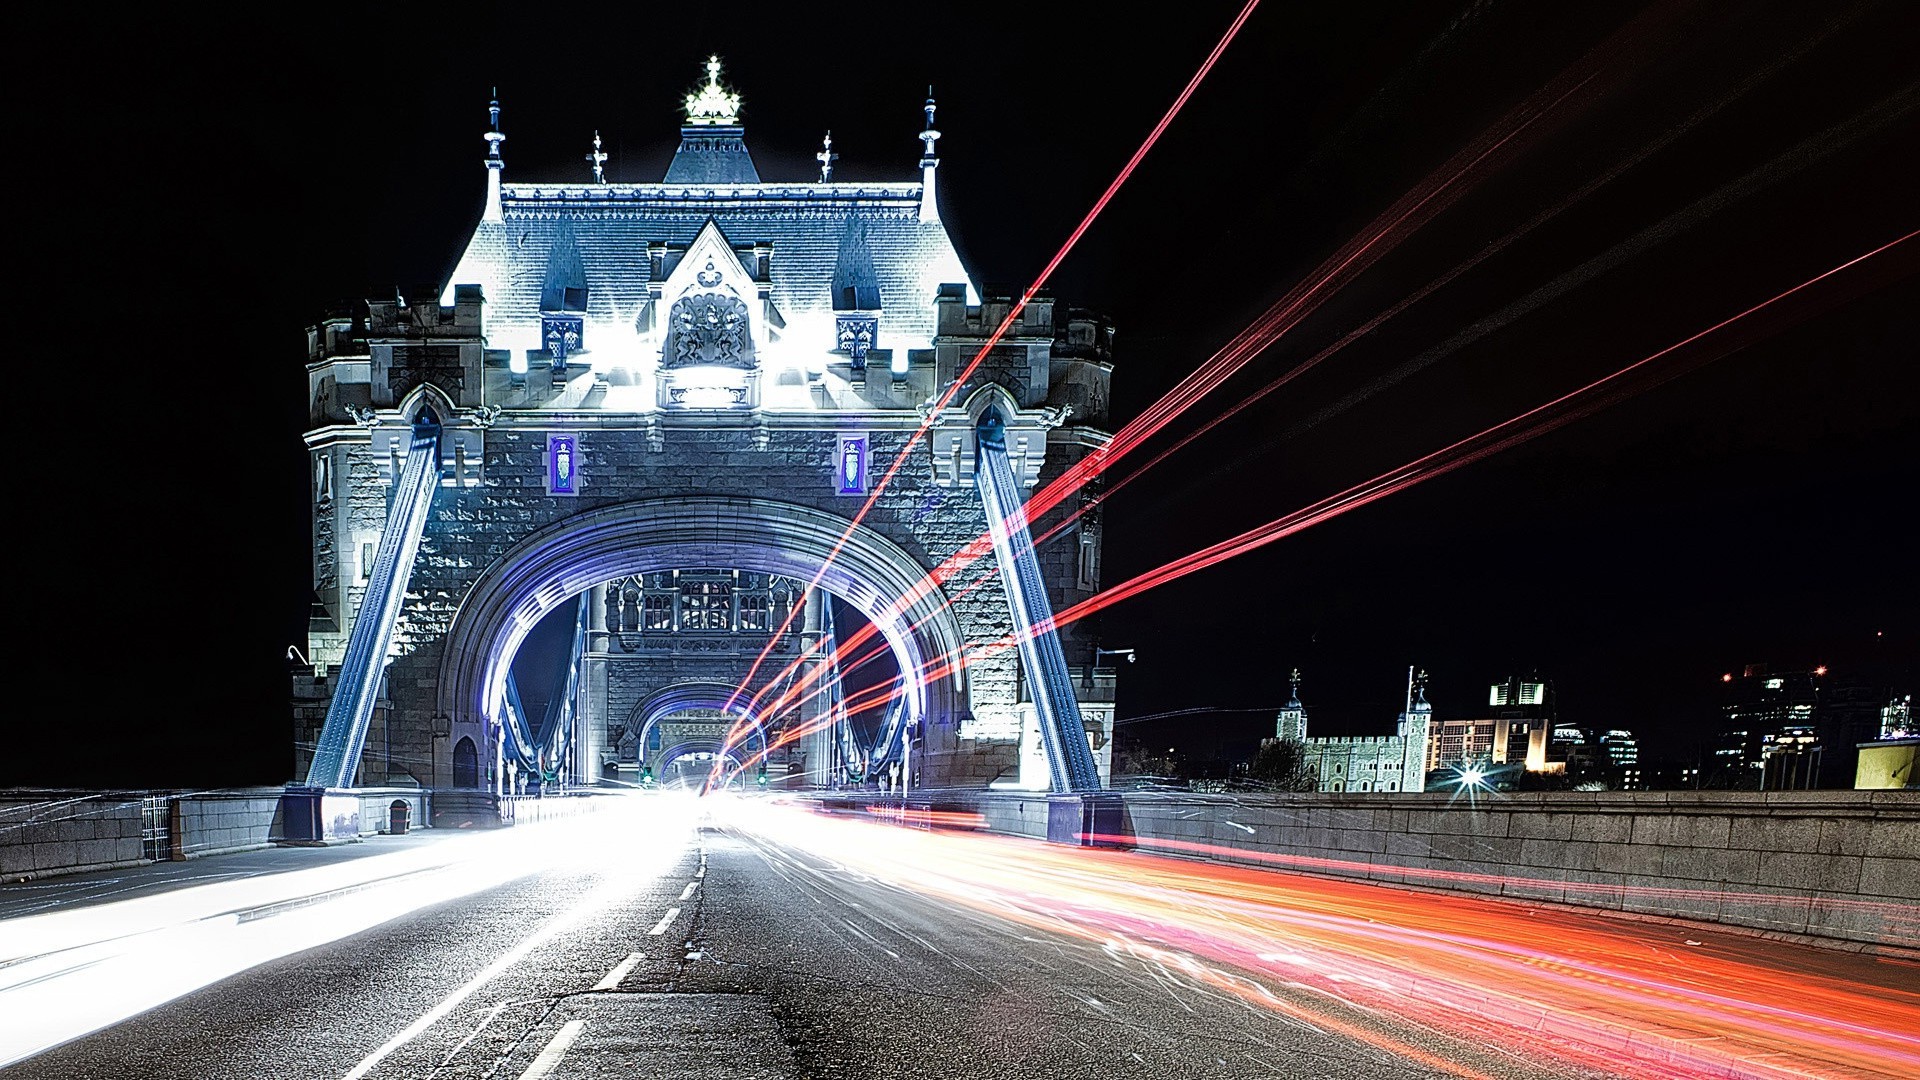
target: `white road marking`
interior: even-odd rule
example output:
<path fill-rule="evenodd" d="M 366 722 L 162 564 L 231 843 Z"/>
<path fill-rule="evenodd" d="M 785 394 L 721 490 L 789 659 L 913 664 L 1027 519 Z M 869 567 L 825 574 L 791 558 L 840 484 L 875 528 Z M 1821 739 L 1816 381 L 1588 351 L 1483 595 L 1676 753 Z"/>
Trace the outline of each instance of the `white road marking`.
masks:
<path fill-rule="evenodd" d="M 691 898 L 698 885 L 698 882 L 689 882 L 678 899 L 685 901 Z"/>
<path fill-rule="evenodd" d="M 521 1076 L 519 1080 L 539 1080 L 549 1074 L 559 1063 L 584 1026 L 584 1020 L 574 1020 L 566 1023 Z"/>
<path fill-rule="evenodd" d="M 452 1011 L 459 1003 L 537 948 L 569 927 L 593 903 L 589 902 L 577 906 L 529 935 L 387 1042 L 370 1054 L 344 1076 L 342 1080 L 359 1080 L 395 1051 Z"/>
<path fill-rule="evenodd" d="M 649 931 L 649 936 L 657 936 L 663 934 L 677 917 L 682 909 L 678 907 L 671 907 L 656 926 Z"/>
<path fill-rule="evenodd" d="M 596 991 L 603 991 L 617 989 L 619 985 L 643 957 L 641 953 L 630 953 L 627 957 L 591 988 Z"/>
<path fill-rule="evenodd" d="M 491 1009 L 474 1029 L 444 1058 L 439 1067 L 444 1068 L 492 1022 L 510 1003 L 504 1001 L 498 1003 Z"/>

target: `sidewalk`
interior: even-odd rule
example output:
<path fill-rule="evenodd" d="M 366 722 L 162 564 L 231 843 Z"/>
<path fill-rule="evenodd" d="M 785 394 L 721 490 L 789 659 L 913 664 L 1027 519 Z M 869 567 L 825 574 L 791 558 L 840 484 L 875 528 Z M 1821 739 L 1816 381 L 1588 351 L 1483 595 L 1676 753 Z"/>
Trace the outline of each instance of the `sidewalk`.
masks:
<path fill-rule="evenodd" d="M 379 855 L 419 850 L 448 840 L 470 835 L 470 831 L 426 829 L 399 835 L 374 835 L 352 842 L 321 846 L 279 846 L 186 860 L 36 879 L 22 883 L 0 883 L 0 920 L 51 913 L 158 894 L 196 886 L 335 865 Z"/>

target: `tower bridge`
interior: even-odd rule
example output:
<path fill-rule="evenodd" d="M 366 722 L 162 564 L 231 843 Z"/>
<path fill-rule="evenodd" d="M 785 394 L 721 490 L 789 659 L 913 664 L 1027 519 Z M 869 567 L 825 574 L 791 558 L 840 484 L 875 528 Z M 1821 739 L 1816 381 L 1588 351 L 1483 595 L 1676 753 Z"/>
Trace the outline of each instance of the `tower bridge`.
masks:
<path fill-rule="evenodd" d="M 779 783 L 814 786 L 900 776 L 912 784 L 1089 791 L 1109 773 L 1112 679 L 1094 679 L 1095 643 L 1071 627 L 1033 636 L 1018 651 L 978 652 L 1100 588 L 1098 513 L 1037 551 L 1017 512 L 1028 490 L 1105 445 L 1111 328 L 1104 320 L 1033 297 L 962 385 L 954 385 L 1015 304 L 981 292 L 944 226 L 936 195 L 935 102 L 927 100 L 917 182 L 833 181 L 829 142 L 818 179 L 762 179 L 717 60 L 686 104 L 679 148 L 660 183 L 610 183 L 597 147 L 590 182 L 505 183 L 499 103 L 493 103 L 481 217 L 440 295 L 378 298 L 309 329 L 314 604 L 306 666 L 295 673 L 297 768 L 312 789 L 406 782 L 501 796 L 545 785 L 641 780 L 685 755 L 764 752 Z M 780 715 L 755 715 L 760 703 L 794 681 L 842 680 L 895 689 L 884 705 L 849 713 L 836 693 L 813 695 Z M 530 638 L 563 642 L 563 675 L 516 675 L 515 655 Z M 857 671 L 831 670 L 839 642 L 871 623 L 885 648 Z M 995 551 L 929 589 L 929 573 L 986 536 Z"/>

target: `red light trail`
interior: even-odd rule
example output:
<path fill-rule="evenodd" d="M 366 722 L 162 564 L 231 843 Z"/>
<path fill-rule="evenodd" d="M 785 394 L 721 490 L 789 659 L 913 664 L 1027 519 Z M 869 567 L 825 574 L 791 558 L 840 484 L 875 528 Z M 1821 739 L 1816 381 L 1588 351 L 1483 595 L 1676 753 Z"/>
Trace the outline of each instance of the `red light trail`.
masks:
<path fill-rule="evenodd" d="M 1586 385 L 1407 464 L 1241 534 L 1152 569 L 1059 612 L 1050 623 L 1030 628 L 1034 635 L 1065 625 L 1160 585 L 1243 554 L 1404 489 L 1442 475 L 1549 432 L 1717 358 L 1715 352 L 1696 356 L 1688 362 L 1659 368 L 1650 367 L 1738 322 L 1920 236 L 1917 230 L 1863 253 Z M 907 676 L 924 681 L 946 677 L 970 665 L 974 659 L 1017 645 L 1010 635 L 963 656 L 946 656 Z M 769 749 L 783 745 L 805 732 L 800 728 L 770 743 Z M 1631 381 L 1635 375 L 1647 376 L 1637 383 Z"/>
<path fill-rule="evenodd" d="M 1530 905 L 1120 851 L 1066 847 L 985 835 L 902 828 L 743 801 L 727 804 L 727 815 L 744 830 L 822 856 L 839 872 L 858 874 L 1040 931 L 1079 939 L 1145 968 L 1142 977 L 1173 977 L 1453 1076 L 1510 1075 L 1518 1061 L 1535 1068 L 1643 1077 L 1905 1077 L 1920 1071 L 1920 964 Z M 963 815 L 924 823 L 968 827 L 976 822 Z"/>
<path fill-rule="evenodd" d="M 1107 445 L 1078 462 L 1029 499 L 1013 524 L 1023 526 L 1053 509 L 1181 415 L 1319 307 L 1323 301 L 1452 204 L 1478 179 L 1525 148 L 1530 129 L 1593 82 L 1616 53 L 1667 16 L 1665 11 L 1651 11 L 1621 29 L 1489 128 L 1384 211 L 1369 227 L 1337 251 L 1193 373 L 1118 432 Z M 1658 141 L 1494 246 L 1389 309 L 1130 474 L 1114 490 L 1265 394 L 1294 379 L 1350 343 L 1631 166 L 1665 142 Z M 1250 13 L 1249 5 L 1145 143 L 981 350 L 940 399 L 938 408 L 944 408 L 1039 286 L 1056 267 L 1181 106 Z M 984 532 L 936 568 L 888 610 L 897 614 L 991 551 L 990 536 Z M 903 450 L 854 520 L 856 525 L 907 459 Z M 750 668 L 735 696 L 749 684 L 772 644 L 791 622 L 791 614 Z M 1038 537 L 1036 545 L 1066 529 L 1071 517 Z M 933 419 L 931 411 L 907 445 L 914 446 Z M 845 535 L 829 555 L 829 565 L 845 541 Z M 739 738 L 730 732 L 729 747 Z"/>
<path fill-rule="evenodd" d="M 941 410 L 945 409 L 994 348 L 1144 158 L 1191 97 L 1257 7 L 1259 0 L 1249 0 L 1159 121 L 1029 287 L 1022 294 L 971 359 L 929 409 L 840 536 L 809 583 L 809 590 L 817 587 L 850 538 L 922 440 Z M 730 711 L 798 613 L 793 609 L 768 640 L 726 702 L 725 708 Z M 736 722 L 723 742 L 723 749 L 731 749 L 744 734 L 743 724 Z M 719 777 L 720 770 L 717 764 L 709 782 Z"/>
<path fill-rule="evenodd" d="M 1054 624 L 1068 623 L 1171 580 L 1247 552 L 1323 521 L 1529 440 L 1599 410 L 1648 386 L 1623 386 L 1630 377 L 1686 347 L 1920 235 L 1914 231 L 1838 265 L 1593 382 L 1389 472 L 1268 523 L 1132 578 L 1058 614 Z M 1657 372 L 1660 381 L 1679 375 L 1686 367 Z M 1696 359 L 1692 367 L 1715 358 L 1711 355 Z"/>

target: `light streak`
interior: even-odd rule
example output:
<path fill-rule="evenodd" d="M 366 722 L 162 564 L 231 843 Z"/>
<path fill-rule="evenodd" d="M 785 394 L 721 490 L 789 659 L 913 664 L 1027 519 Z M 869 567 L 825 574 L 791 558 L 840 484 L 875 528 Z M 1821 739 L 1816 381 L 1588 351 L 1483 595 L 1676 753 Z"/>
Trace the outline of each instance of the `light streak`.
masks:
<path fill-rule="evenodd" d="M 863 877 L 1038 930 L 1082 940 L 1118 959 L 1144 963 L 1180 979 L 1451 1075 L 1505 1074 L 1516 1056 L 1548 1067 L 1636 1076 L 1910 1076 L 1920 1069 L 1920 964 L 1723 936 L 1682 948 L 1687 931 L 1513 903 L 1129 852 L 1067 847 L 970 833 L 895 828 L 873 821 L 815 815 L 757 800 L 728 800 L 721 812 L 740 829 L 823 857 L 821 873 Z"/>
<path fill-rule="evenodd" d="M 630 895 L 638 882 L 660 876 L 682 849 L 695 817 L 691 803 L 660 796 L 606 797 L 601 811 L 528 826 L 443 838 L 427 845 L 284 873 L 252 875 L 120 900 L 0 920 L 0 1061 L 5 1067 L 271 960 L 332 942 L 415 911 L 550 869 L 608 874 L 604 853 L 613 844 L 626 853 L 603 882 L 562 916 L 521 942 L 416 1025 L 361 1063 L 369 1069 L 511 963 L 594 907 Z M 632 812 L 645 807 L 645 827 L 636 829 Z"/>
<path fill-rule="evenodd" d="M 1599 379 L 1394 470 L 1239 535 L 1150 570 L 1057 613 L 1051 621 L 1028 631 L 1036 634 L 1068 624 L 1160 585 L 1251 551 L 1362 506 L 1527 441 L 1593 413 L 1651 385 L 1628 387 L 1627 380 L 1675 353 L 1803 291 L 1919 236 L 1916 230 L 1844 262 Z M 910 677 L 924 681 L 946 677 L 982 657 L 1013 647 L 1016 639 L 1008 636 L 964 654 L 933 659 Z M 1713 354 L 1697 357 L 1689 364 L 1653 372 L 1659 382 L 1718 357 Z"/>
<path fill-rule="evenodd" d="M 1082 236 L 1087 231 L 1172 122 L 1252 14 L 1260 0 L 1249 0 L 1153 129 L 1027 289 L 1021 295 L 972 358 L 926 413 L 830 550 L 807 587 L 816 588 L 861 523 L 924 438 L 941 411 L 945 409 L 973 375 Z M 725 705 L 728 711 L 750 682 L 781 636 L 787 632 L 798 611 L 790 611 L 781 625 L 769 638 Z M 730 748 L 738 741 L 741 724 L 735 723 L 722 744 Z M 718 765 L 709 778 L 710 783 L 720 778 Z"/>
<path fill-rule="evenodd" d="M 1065 624 L 1174 579 L 1256 549 L 1311 526 L 1529 440 L 1613 404 L 1630 392 L 1623 385 L 1627 379 L 1674 353 L 1800 292 L 1920 235 L 1920 231 L 1907 234 L 1838 265 L 1597 380 L 1410 463 L 1261 526 L 1137 576 L 1059 613 L 1054 623 Z M 1696 365 L 1715 358 L 1708 356 L 1696 360 Z M 1680 371 L 1667 371 L 1663 378 L 1671 378 Z"/>
<path fill-rule="evenodd" d="M 1506 115 L 1403 196 L 1200 367 L 1122 429 L 1104 447 L 1076 463 L 1026 501 L 1008 525 L 1022 528 L 1063 502 L 1204 397 L 1314 310 L 1329 296 L 1462 196 L 1467 184 L 1511 157 L 1528 144 L 1520 137 L 1593 82 L 1613 54 L 1667 16 L 1656 9 L 1637 18 Z M 1167 115 L 1040 276 L 1044 282 L 1177 111 L 1252 10 L 1250 3 Z M 983 533 L 943 563 L 894 605 L 900 611 L 992 550 L 990 533 Z M 940 408 L 944 408 L 1039 287 L 1037 280 L 928 415 L 907 445 L 910 451 Z M 1342 346 L 1421 297 L 1425 292 L 1410 298 L 1259 392 L 1265 394 L 1311 368 Z M 854 520 L 856 525 L 908 457 L 903 450 Z M 775 639 L 787 629 L 784 623 L 740 684 L 745 688 Z M 1196 437 L 1197 433 L 1151 460 L 1143 471 Z M 1068 525 L 1064 521 L 1035 540 L 1036 545 L 1056 535 Z M 838 543 L 828 557 L 829 565 L 840 549 Z M 728 746 L 738 740 L 730 730 Z"/>
<path fill-rule="evenodd" d="M 1796 40 L 1795 47 L 1774 57 L 1770 62 L 1579 187 L 1564 198 L 1488 244 L 1425 285 L 1386 308 L 1306 360 L 1215 416 L 1118 480 L 1110 481 L 1099 500 L 1104 501 L 1160 462 L 1279 389 L 1558 216 L 1663 149 L 1802 56 L 1861 14 L 1856 8 L 1829 22 L 1819 33 Z M 1454 337 L 1287 432 L 1286 438 L 1331 417 L 1518 317 L 1523 312 L 1510 308 L 1469 328 L 1465 335 Z M 1702 217 L 1727 201 L 1727 191 L 1751 192 L 1759 178 L 1778 179 L 1778 161 L 1796 160 L 1801 167 L 1812 160 L 1802 145 L 1768 166 L 1755 171 L 1688 208 Z M 1607 255 L 1611 255 L 1641 240 L 1633 253 L 1646 246 L 1645 237 L 1664 238 L 1693 221 L 1680 222 L 1675 214 Z M 1608 269 L 1622 260 L 1624 254 L 1607 262 Z M 1565 292 L 1570 285 L 1551 291 L 1553 297 Z M 1546 300 L 1540 299 L 1523 309 L 1530 310 Z M 1528 300 L 1550 293 L 1544 288 Z"/>

